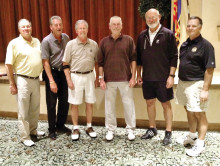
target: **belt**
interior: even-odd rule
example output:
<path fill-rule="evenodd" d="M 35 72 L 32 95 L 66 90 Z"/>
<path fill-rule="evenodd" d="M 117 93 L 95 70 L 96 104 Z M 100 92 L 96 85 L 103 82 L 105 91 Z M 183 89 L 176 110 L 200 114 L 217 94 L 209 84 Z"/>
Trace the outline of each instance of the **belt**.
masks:
<path fill-rule="evenodd" d="M 71 72 L 71 73 L 80 74 L 88 74 L 94 71 L 92 70 L 84 72 L 72 71 Z"/>
<path fill-rule="evenodd" d="M 51 67 L 52 70 L 59 71 L 63 71 L 62 68 L 57 68 Z"/>
<path fill-rule="evenodd" d="M 19 74 L 15 74 L 15 75 L 23 77 L 30 79 L 34 79 L 34 80 L 39 78 L 39 76 L 35 77 L 31 77 L 29 76 Z"/>

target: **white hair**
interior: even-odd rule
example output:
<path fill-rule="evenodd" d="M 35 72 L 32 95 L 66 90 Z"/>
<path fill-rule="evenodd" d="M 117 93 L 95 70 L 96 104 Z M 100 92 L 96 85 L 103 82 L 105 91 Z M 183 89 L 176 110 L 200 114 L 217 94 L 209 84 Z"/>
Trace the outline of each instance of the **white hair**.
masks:
<path fill-rule="evenodd" d="M 112 16 L 110 19 L 109 26 L 111 24 L 113 19 L 119 19 L 121 24 L 122 24 L 122 20 L 121 17 L 117 16 Z"/>

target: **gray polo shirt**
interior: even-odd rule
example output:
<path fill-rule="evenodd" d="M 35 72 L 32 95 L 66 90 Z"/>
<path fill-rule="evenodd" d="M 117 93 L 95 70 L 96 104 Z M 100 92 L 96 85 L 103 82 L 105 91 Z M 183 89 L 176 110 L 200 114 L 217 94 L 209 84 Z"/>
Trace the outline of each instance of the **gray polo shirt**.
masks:
<path fill-rule="evenodd" d="M 68 42 L 70 40 L 68 35 L 64 33 L 62 33 L 62 39 L 61 43 L 56 39 L 52 33 L 49 34 L 49 35 L 44 38 L 41 44 L 42 58 L 43 59 L 49 59 L 51 67 L 58 69 L 61 69 L 62 67 L 62 61 L 65 49 Z"/>
<path fill-rule="evenodd" d="M 74 71 L 83 72 L 89 71 L 94 69 L 95 62 L 97 61 L 98 48 L 98 44 L 95 41 L 88 38 L 86 44 L 84 44 L 77 38 L 74 39 L 68 42 L 66 47 L 63 59 L 63 62 L 66 62 L 70 64 L 70 71 Z"/>

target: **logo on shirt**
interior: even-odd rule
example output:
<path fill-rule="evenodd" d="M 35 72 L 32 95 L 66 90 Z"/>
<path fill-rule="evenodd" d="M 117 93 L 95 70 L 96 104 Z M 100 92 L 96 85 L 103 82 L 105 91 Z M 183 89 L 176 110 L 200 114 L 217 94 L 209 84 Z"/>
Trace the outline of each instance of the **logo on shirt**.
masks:
<path fill-rule="evenodd" d="M 92 53 L 92 49 L 90 49 L 91 54 Z"/>
<path fill-rule="evenodd" d="M 160 39 L 156 40 L 156 43 L 159 44 L 159 40 Z"/>
<path fill-rule="evenodd" d="M 197 51 L 197 47 L 193 47 L 192 50 L 192 52 L 196 52 Z"/>

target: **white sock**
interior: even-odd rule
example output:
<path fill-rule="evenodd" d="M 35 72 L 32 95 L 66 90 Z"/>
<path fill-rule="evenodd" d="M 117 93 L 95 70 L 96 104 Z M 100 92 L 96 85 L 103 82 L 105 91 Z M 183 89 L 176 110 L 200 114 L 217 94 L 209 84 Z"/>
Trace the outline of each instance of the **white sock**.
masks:
<path fill-rule="evenodd" d="M 73 128 L 73 130 L 78 129 L 79 129 L 79 126 L 78 125 L 74 125 Z"/>
<path fill-rule="evenodd" d="M 197 138 L 197 133 L 195 132 L 196 133 L 189 132 L 189 135 L 192 139 Z"/>
<path fill-rule="evenodd" d="M 93 127 L 92 126 L 92 124 L 91 123 L 87 123 L 87 128 Z"/>
<path fill-rule="evenodd" d="M 200 146 L 198 147 L 203 147 L 204 145 L 204 140 L 197 139 L 196 141 L 196 145 Z"/>

